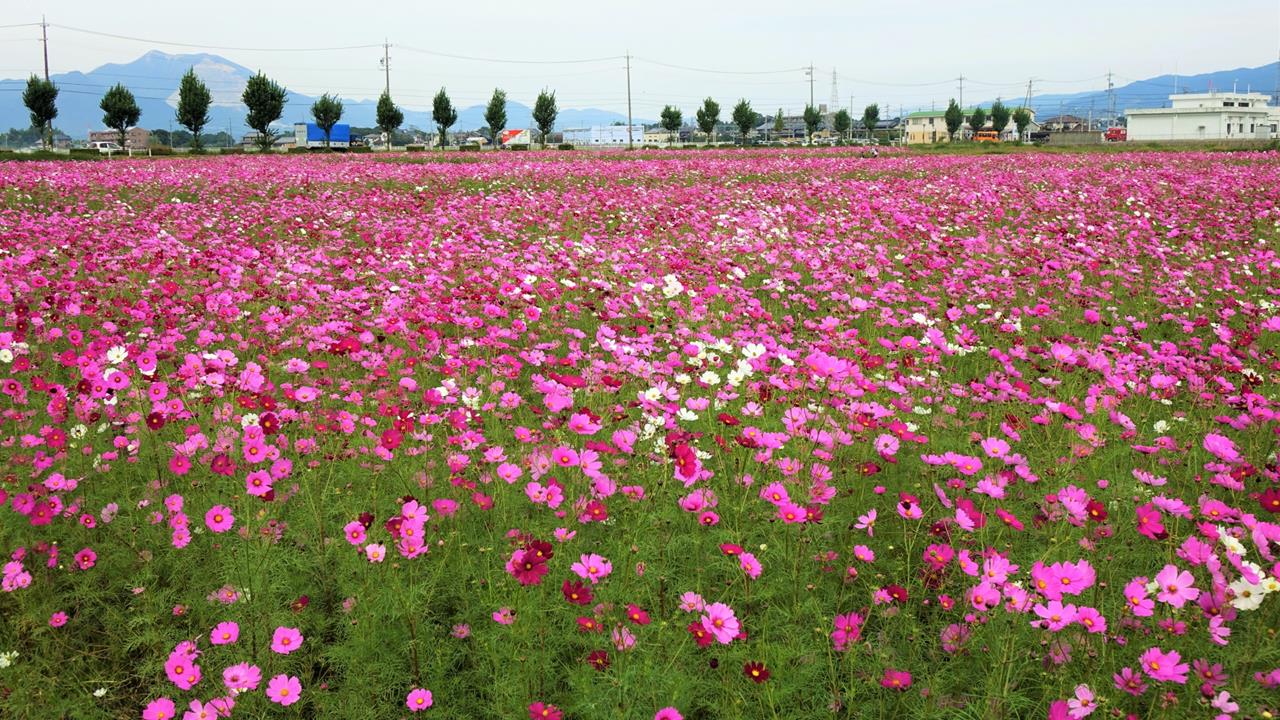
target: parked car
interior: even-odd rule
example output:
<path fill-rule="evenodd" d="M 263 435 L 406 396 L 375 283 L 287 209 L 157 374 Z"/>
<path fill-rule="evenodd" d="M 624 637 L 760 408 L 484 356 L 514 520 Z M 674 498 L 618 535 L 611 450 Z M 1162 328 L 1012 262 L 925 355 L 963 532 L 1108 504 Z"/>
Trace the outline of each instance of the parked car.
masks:
<path fill-rule="evenodd" d="M 88 148 L 97 150 L 102 154 L 108 154 L 125 151 L 123 147 L 114 141 L 93 141 L 88 144 Z"/>

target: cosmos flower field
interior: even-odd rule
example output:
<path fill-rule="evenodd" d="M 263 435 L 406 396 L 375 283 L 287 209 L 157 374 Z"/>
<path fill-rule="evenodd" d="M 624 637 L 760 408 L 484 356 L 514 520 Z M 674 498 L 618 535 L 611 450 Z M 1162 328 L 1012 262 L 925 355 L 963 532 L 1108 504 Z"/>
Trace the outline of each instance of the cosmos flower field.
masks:
<path fill-rule="evenodd" d="M 838 151 L 527 154 L 457 162 L 285 156 L 0 165 L 0 716 L 20 718 L 862 718 L 1267 718 L 1280 711 L 1280 406 L 1280 159 L 1273 153 L 855 157 Z"/>

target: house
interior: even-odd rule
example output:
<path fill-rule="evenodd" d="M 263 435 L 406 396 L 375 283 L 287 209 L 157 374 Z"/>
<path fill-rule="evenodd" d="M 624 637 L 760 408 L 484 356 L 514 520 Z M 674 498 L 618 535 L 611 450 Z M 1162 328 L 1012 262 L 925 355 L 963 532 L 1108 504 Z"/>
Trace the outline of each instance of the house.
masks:
<path fill-rule="evenodd" d="M 1170 95 L 1170 107 L 1126 110 L 1128 141 L 1155 140 L 1205 140 L 1268 139 L 1280 137 L 1280 108 L 1269 105 L 1267 95 L 1260 93 L 1208 92 Z"/>
<path fill-rule="evenodd" d="M 1040 129 L 1047 132 L 1082 132 L 1088 130 L 1088 122 L 1083 118 L 1068 114 L 1062 114 L 1054 116 L 1048 117 L 1040 123 Z"/>
<path fill-rule="evenodd" d="M 907 115 L 905 126 L 905 143 L 910 144 L 925 144 L 949 141 L 945 116 L 945 110 L 914 111 Z M 969 123 L 975 108 L 965 108 L 963 112 L 963 120 L 957 133 L 958 139 L 969 139 L 973 133 Z M 1011 119 L 1002 132 L 1000 139 L 1007 142 L 1018 140 L 1016 124 Z M 1043 127 L 1034 120 L 1034 110 L 1028 109 L 1032 116 L 1032 121 L 1027 129 L 1027 135 Z M 983 129 L 994 129 L 988 108 L 983 110 L 988 115 Z M 1010 107 L 1011 112 L 1017 109 Z M 877 129 L 881 128 L 878 122 Z"/>
<path fill-rule="evenodd" d="M 124 148 L 129 149 L 146 149 L 149 145 L 150 131 L 140 127 L 133 127 L 126 130 Z M 107 130 L 91 131 L 88 138 L 89 142 L 119 142 L 120 136 L 117 130 Z"/>

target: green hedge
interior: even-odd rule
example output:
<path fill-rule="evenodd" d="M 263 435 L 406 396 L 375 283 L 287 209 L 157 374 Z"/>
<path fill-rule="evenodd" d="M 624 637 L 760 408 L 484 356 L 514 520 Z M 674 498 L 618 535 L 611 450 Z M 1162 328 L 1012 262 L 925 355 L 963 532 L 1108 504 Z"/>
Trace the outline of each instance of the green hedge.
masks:
<path fill-rule="evenodd" d="M 149 151 L 152 156 L 171 156 L 175 154 L 173 147 L 159 145 L 157 146 L 150 146 Z"/>
<path fill-rule="evenodd" d="M 458 152 L 479 152 L 481 149 L 481 145 L 477 143 L 463 143 L 458 146 Z"/>
<path fill-rule="evenodd" d="M 90 148 L 72 148 L 69 152 L 69 156 L 73 159 L 100 159 L 106 156 L 96 149 Z"/>
<path fill-rule="evenodd" d="M 562 143 L 557 146 L 558 150 L 565 151 L 569 151 L 574 150 L 574 145 L 569 143 Z"/>
<path fill-rule="evenodd" d="M 513 151 L 528 151 L 530 148 L 529 144 L 525 144 L 510 144 L 505 147 Z"/>
<path fill-rule="evenodd" d="M 406 146 L 406 152 L 424 152 L 426 148 L 425 145 L 417 144 L 410 144 Z"/>

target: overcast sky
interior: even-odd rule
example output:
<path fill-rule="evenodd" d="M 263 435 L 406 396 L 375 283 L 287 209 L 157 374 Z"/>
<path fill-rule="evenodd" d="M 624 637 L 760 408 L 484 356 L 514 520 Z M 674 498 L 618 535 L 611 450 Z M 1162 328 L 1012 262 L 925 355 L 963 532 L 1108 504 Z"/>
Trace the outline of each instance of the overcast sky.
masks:
<path fill-rule="evenodd" d="M 841 106 L 872 103 L 912 109 L 959 95 L 957 77 L 964 73 L 966 101 L 1024 96 L 1028 77 L 1036 77 L 1035 93 L 1074 92 L 1105 87 L 1105 74 L 1112 69 L 1118 84 L 1166 73 L 1188 74 L 1275 62 L 1280 51 L 1280 0 L 1233 0 L 1228 7 L 1202 0 L 1080 0 L 1057 3 L 1005 0 L 900 3 L 862 0 L 745 1 L 703 3 L 540 0 L 536 2 L 356 2 L 229 0 L 215 3 L 60 1 L 43 6 L 10 0 L 0 24 L 50 21 L 50 71 L 88 70 L 108 62 L 127 62 L 154 48 L 173 53 L 206 51 L 269 74 L 290 88 L 310 95 L 332 90 L 349 99 L 375 97 L 382 90 L 381 42 L 391 42 L 392 92 L 402 105 L 426 108 L 434 91 L 444 84 L 459 106 L 482 103 L 496 85 L 507 90 L 510 99 L 530 104 L 543 85 L 556 89 L 561 107 L 627 110 L 623 53 L 633 53 L 631 79 L 634 114 L 653 118 L 665 103 L 677 104 L 688 114 L 709 94 L 726 106 L 745 95 L 757 109 L 799 110 L 810 98 L 810 84 L 803 66 L 816 66 L 813 94 L 817 103 L 829 103 L 835 69 Z M 38 27 L 0 28 L 0 77 L 23 77 L 42 68 Z M 58 25 L 147 39 L 141 41 L 75 32 Z M 376 44 L 364 49 L 301 50 Z M 261 47 L 299 50 L 264 52 Z M 536 63 L 586 59 L 593 62 Z"/>

